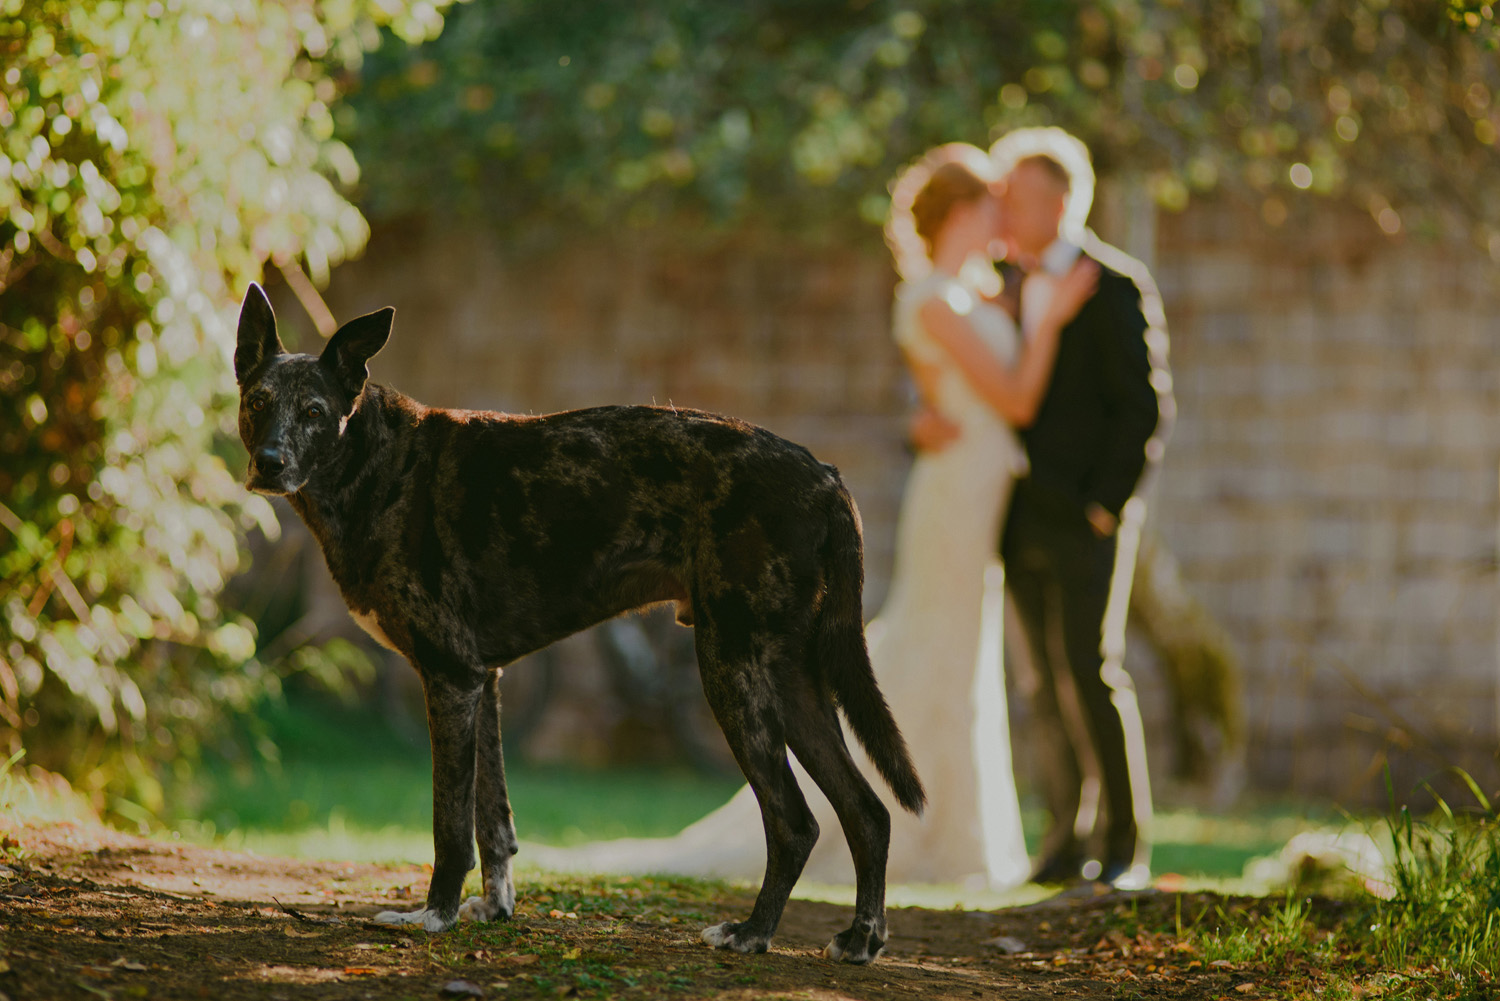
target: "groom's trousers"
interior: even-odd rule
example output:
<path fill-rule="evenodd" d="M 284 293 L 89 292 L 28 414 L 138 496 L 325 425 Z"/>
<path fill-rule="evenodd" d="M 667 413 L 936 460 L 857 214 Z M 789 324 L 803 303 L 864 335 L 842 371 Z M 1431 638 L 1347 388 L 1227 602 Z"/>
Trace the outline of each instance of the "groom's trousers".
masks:
<path fill-rule="evenodd" d="M 1149 786 L 1146 780 L 1144 740 L 1132 683 L 1123 666 L 1125 608 L 1135 554 L 1133 545 L 1118 546 L 1118 535 L 1100 539 L 1078 512 L 1038 497 L 1024 478 L 1017 487 L 1000 545 L 1006 580 L 1037 677 L 1037 690 L 1032 699 L 1035 747 L 1040 759 L 1044 798 L 1052 819 L 1040 852 L 1043 862 L 1085 859 L 1100 851 L 1104 871 L 1117 871 L 1145 859 L 1137 821 L 1150 817 Z M 1098 777 L 1098 796 L 1085 797 L 1085 770 L 1091 758 Z M 1131 562 L 1116 573 L 1117 555 Z M 1113 589 L 1116 607 L 1105 626 Z"/>

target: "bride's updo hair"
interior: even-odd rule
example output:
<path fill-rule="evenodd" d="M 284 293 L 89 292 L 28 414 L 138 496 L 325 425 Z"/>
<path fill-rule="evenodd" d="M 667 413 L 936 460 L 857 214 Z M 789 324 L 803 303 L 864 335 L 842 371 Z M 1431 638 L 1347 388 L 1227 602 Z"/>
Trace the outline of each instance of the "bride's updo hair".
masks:
<path fill-rule="evenodd" d="M 911 207 L 911 211 L 916 231 L 921 238 L 929 259 L 933 251 L 934 240 L 955 206 L 974 202 L 988 193 L 988 185 L 962 162 L 952 161 L 938 166 L 915 196 Z"/>
<path fill-rule="evenodd" d="M 956 205 L 976 200 L 987 193 L 989 183 L 998 176 L 988 155 L 970 144 L 954 142 L 931 149 L 899 173 L 890 183 L 891 203 L 885 229 L 886 241 L 892 252 L 898 274 L 904 282 L 917 281 L 932 272 L 932 242 Z"/>

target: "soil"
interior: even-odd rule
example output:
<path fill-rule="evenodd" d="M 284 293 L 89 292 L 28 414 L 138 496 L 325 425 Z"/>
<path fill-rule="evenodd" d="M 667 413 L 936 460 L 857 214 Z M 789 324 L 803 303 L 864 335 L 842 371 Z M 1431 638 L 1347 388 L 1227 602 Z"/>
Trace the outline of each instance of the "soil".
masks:
<path fill-rule="evenodd" d="M 508 923 L 468 926 L 437 936 L 377 925 L 368 920 L 378 909 L 415 907 L 426 891 L 425 868 L 271 858 L 131 835 L 90 824 L 65 823 L 15 829 L 5 839 L 0 868 L 0 996 L 16 1001 L 59 999 L 423 999 L 447 997 L 796 998 L 816 1001 L 1005 998 L 1238 998 L 1257 993 L 1254 970 L 1200 962 L 1190 947 L 1163 931 L 1227 904 L 1223 898 L 1150 892 L 1130 895 L 1082 891 L 1026 907 L 994 912 L 892 908 L 888 951 L 872 966 L 856 967 L 823 959 L 818 952 L 851 919 L 850 907 L 792 900 L 769 954 L 746 956 L 712 950 L 698 940 L 702 925 L 747 913 L 754 888 L 659 880 L 573 879 L 521 873 L 518 915 Z"/>

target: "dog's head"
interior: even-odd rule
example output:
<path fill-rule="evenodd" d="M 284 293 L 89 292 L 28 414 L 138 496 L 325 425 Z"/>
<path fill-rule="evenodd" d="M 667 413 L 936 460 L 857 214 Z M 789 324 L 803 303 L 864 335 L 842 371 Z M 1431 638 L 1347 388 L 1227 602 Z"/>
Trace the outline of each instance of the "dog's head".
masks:
<path fill-rule="evenodd" d="M 252 282 L 242 305 L 233 365 L 240 390 L 239 432 L 250 458 L 247 486 L 254 491 L 272 494 L 293 494 L 304 486 L 319 463 L 336 448 L 345 422 L 356 406 L 368 376 L 367 361 L 382 348 L 390 334 L 394 311 L 389 307 L 352 320 L 335 332 L 320 356 L 287 353 L 278 338 L 274 314 L 263 290 Z"/>

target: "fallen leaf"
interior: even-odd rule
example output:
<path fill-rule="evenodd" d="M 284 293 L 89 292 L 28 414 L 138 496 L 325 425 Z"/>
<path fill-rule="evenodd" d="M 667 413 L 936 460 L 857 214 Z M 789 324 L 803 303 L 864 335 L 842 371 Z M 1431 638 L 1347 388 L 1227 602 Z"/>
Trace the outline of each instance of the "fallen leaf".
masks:
<path fill-rule="evenodd" d="M 1239 993 L 1246 994 L 1257 991 L 1257 985 L 1253 982 L 1246 982 L 1235 986 L 1234 990 Z"/>
<path fill-rule="evenodd" d="M 122 956 L 111 962 L 111 966 L 134 972 L 145 972 L 148 968 L 143 964 L 126 958 Z"/>
<path fill-rule="evenodd" d="M 560 957 L 565 960 L 576 960 L 580 958 L 581 954 L 581 947 L 575 947 Z"/>
<path fill-rule="evenodd" d="M 484 997 L 483 989 L 469 980 L 451 980 L 442 986 L 440 993 L 446 997 L 473 997 L 480 998 Z"/>
<path fill-rule="evenodd" d="M 345 975 L 374 975 L 380 972 L 376 969 L 367 967 L 345 967 L 343 971 Z"/>

